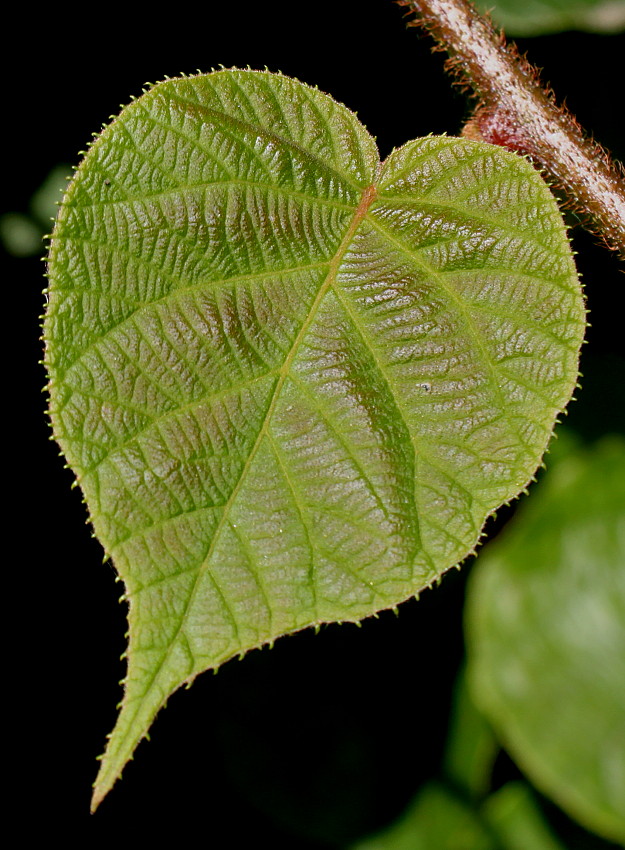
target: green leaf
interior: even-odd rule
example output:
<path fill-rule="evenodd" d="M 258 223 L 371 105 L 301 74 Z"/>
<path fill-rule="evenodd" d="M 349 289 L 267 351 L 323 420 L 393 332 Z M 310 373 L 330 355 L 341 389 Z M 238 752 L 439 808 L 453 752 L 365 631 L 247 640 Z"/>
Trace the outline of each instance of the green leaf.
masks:
<path fill-rule="evenodd" d="M 68 183 L 67 173 L 71 170 L 69 166 L 60 165 L 53 168 L 31 198 L 29 206 L 31 215 L 13 212 L 9 212 L 0 216 L 0 243 L 9 254 L 18 257 L 26 257 L 44 253 L 44 234 L 48 232 L 56 214 L 61 195 Z"/>
<path fill-rule="evenodd" d="M 10 254 L 17 257 L 26 257 L 35 255 L 39 252 L 43 254 L 43 234 L 39 226 L 27 216 L 20 213 L 7 213 L 0 216 L 0 242 L 5 250 Z"/>
<path fill-rule="evenodd" d="M 445 777 L 467 798 L 475 801 L 481 799 L 489 789 L 493 764 L 499 748 L 491 726 L 476 706 L 469 691 L 465 673 L 461 671 L 456 684 L 453 707 L 447 739 L 443 767 Z"/>
<path fill-rule="evenodd" d="M 528 787 L 522 782 L 509 783 L 486 800 L 482 806 L 475 808 L 465 802 L 439 783 L 432 782 L 424 786 L 402 816 L 387 829 L 356 844 L 352 850 L 565 850 L 544 819 Z"/>
<path fill-rule="evenodd" d="M 59 164 L 50 171 L 41 185 L 32 196 L 29 206 L 33 217 L 49 232 L 50 221 L 54 220 L 60 200 L 67 187 L 70 178 L 66 176 L 71 172 L 71 166 L 63 164 Z"/>
<path fill-rule="evenodd" d="M 625 443 L 615 440 L 602 444 L 593 452 L 572 454 L 550 470 L 532 498 L 525 503 L 508 534 L 489 545 L 480 557 L 470 585 L 467 625 L 470 655 L 470 675 L 475 698 L 500 733 L 511 753 L 535 784 L 587 827 L 613 840 L 625 841 Z"/>
<path fill-rule="evenodd" d="M 426 785 L 419 793 L 402 817 L 383 832 L 355 845 L 354 850 L 501 850 L 476 811 L 453 795 L 438 783 L 433 782 Z"/>
<path fill-rule="evenodd" d="M 625 0 L 494 0 L 478 0 L 476 5 L 484 12 L 488 12 L 496 23 L 504 27 L 506 34 L 520 36 L 530 36 L 569 30 L 578 30 L 596 32 L 618 32 L 625 29 Z"/>
<path fill-rule="evenodd" d="M 483 817 L 497 837 L 499 846 L 506 850 L 565 850 L 554 835 L 543 817 L 529 788 L 523 782 L 513 782 L 506 785 L 486 800 L 481 812 Z"/>
<path fill-rule="evenodd" d="M 356 621 L 416 594 L 474 549 L 486 516 L 525 487 L 541 459 L 556 417 L 572 395 L 585 319 L 582 299 L 561 217 L 546 186 L 527 161 L 493 146 L 458 139 L 425 138 L 398 149 L 380 166 L 374 141 L 352 113 L 315 89 L 267 72 L 222 71 L 160 84 L 128 106 L 94 143 L 66 194 L 51 244 L 49 307 L 44 329 L 54 432 L 83 489 L 95 530 L 124 580 L 129 602 L 128 670 L 121 713 L 101 767 L 94 804 L 107 792 L 168 695 L 199 673 L 294 630 L 330 621 Z"/>

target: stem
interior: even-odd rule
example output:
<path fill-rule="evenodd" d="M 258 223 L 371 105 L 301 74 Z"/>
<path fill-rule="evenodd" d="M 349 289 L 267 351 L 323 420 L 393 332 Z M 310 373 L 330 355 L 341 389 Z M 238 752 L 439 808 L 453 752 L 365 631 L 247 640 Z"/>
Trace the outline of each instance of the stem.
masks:
<path fill-rule="evenodd" d="M 599 234 L 625 258 L 625 183 L 619 166 L 612 164 L 607 154 L 596 142 L 586 137 L 573 116 L 563 107 L 557 105 L 551 92 L 543 88 L 535 70 L 501 34 L 497 33 L 488 19 L 479 14 L 467 0 L 398 0 L 399 4 L 408 7 L 417 17 L 410 25 L 420 25 L 430 31 L 440 47 L 449 53 L 448 69 L 457 75 L 461 84 L 470 88 L 478 99 L 476 111 L 463 130 L 463 135 L 493 143 L 532 157 L 566 194 L 568 204 L 590 221 L 590 229 Z"/>

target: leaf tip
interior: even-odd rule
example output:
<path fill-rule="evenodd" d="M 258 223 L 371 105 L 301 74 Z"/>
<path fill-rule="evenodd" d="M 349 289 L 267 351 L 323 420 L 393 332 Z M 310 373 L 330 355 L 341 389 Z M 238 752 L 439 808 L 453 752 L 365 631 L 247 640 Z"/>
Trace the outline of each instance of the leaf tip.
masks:
<path fill-rule="evenodd" d="M 98 808 L 104 796 L 103 794 L 96 794 L 95 789 L 91 799 L 90 808 L 90 814 L 94 815 Z"/>

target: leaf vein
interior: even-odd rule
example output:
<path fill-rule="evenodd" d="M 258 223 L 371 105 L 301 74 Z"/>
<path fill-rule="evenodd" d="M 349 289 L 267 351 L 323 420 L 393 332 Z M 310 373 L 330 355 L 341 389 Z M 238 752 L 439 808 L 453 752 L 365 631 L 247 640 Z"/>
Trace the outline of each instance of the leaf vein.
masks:
<path fill-rule="evenodd" d="M 347 249 L 359 225 L 375 195 L 375 187 L 368 187 L 364 192 L 360 203 L 355 212 L 349 227 L 331 262 L 327 277 L 320 287 L 307 316 L 286 358 L 270 398 L 266 412 L 253 445 L 224 507 L 190 592 L 180 618 L 179 632 L 182 629 L 187 616 L 192 607 L 199 585 L 201 575 L 209 569 L 210 561 L 225 523 L 229 520 L 228 514 L 241 489 L 267 431 L 285 379 L 289 372 L 291 364 L 301 342 L 309 328 L 325 295 L 332 283 L 341 260 Z M 153 673 L 144 691 L 144 698 L 153 686 L 171 654 L 177 638 L 176 633 L 159 662 L 154 665 Z"/>

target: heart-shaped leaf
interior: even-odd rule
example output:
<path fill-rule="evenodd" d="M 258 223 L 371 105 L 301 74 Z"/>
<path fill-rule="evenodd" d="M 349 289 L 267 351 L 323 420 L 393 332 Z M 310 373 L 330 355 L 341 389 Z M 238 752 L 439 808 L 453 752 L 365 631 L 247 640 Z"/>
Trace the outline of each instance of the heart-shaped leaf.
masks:
<path fill-rule="evenodd" d="M 481 143 L 432 137 L 408 143 L 380 166 L 374 141 L 352 113 L 322 93 L 278 74 L 234 70 L 164 82 L 127 107 L 94 143 L 68 190 L 54 233 L 50 253 L 50 289 L 45 331 L 53 429 L 83 489 L 95 530 L 123 578 L 129 602 L 128 670 L 121 714 L 102 763 L 94 803 L 107 792 L 168 695 L 202 671 L 296 629 L 331 621 L 354 621 L 413 596 L 474 549 L 486 516 L 525 487 L 540 461 L 557 415 L 572 395 L 584 325 L 583 303 L 561 217 L 547 187 L 525 159 Z"/>

